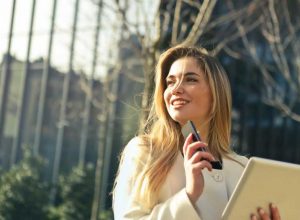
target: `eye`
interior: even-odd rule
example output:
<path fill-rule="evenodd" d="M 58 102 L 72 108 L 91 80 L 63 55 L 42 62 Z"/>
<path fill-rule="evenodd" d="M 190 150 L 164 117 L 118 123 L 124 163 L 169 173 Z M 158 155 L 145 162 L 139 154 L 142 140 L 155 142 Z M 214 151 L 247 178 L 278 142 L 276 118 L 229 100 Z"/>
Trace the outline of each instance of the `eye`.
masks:
<path fill-rule="evenodd" d="M 187 77 L 186 80 L 188 82 L 198 82 L 198 79 L 197 79 L 193 77 Z"/>
<path fill-rule="evenodd" d="M 168 87 L 174 85 L 175 83 L 175 81 L 170 79 L 168 79 L 167 81 L 166 79 L 166 84 Z"/>

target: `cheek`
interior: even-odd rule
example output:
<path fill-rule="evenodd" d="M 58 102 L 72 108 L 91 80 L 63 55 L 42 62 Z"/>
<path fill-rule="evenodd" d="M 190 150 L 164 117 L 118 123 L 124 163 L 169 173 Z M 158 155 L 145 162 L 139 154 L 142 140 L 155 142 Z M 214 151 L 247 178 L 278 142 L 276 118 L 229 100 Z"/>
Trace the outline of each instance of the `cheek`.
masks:
<path fill-rule="evenodd" d="M 213 102 L 212 96 L 209 90 L 201 97 L 198 98 L 201 100 L 201 101 L 204 108 L 206 108 L 207 111 L 210 111 L 212 106 Z M 203 98 L 204 97 L 206 98 Z"/>
<path fill-rule="evenodd" d="M 170 93 L 167 89 L 164 91 L 163 97 L 164 95 L 164 101 L 166 106 L 169 106 L 170 96 L 171 98 Z"/>

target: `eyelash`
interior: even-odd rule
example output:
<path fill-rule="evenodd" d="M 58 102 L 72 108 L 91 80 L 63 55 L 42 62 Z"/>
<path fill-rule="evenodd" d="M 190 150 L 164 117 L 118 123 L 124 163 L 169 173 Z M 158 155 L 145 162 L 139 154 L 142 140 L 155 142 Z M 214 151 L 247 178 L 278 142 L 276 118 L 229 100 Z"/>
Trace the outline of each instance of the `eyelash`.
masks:
<path fill-rule="evenodd" d="M 188 82 L 198 82 L 198 80 L 194 78 L 186 78 L 185 81 Z M 176 82 L 172 80 L 168 80 L 170 81 L 166 81 L 166 85 L 169 86 L 174 85 Z"/>
<path fill-rule="evenodd" d="M 166 85 L 169 86 L 173 84 L 175 84 L 175 82 L 173 81 L 168 81 L 167 80 Z"/>
<path fill-rule="evenodd" d="M 198 80 L 194 78 L 187 78 L 186 81 L 189 82 L 198 82 Z"/>

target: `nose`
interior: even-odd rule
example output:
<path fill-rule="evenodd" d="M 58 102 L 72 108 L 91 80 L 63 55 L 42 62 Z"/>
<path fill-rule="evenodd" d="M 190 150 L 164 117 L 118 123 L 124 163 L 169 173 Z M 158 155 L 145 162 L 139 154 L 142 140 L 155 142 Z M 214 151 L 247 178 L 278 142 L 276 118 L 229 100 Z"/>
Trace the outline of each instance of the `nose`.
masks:
<path fill-rule="evenodd" d="M 171 92 L 173 95 L 176 94 L 182 94 L 184 90 L 182 86 L 182 82 L 181 81 L 176 85 L 174 85 L 174 86 L 171 91 Z"/>

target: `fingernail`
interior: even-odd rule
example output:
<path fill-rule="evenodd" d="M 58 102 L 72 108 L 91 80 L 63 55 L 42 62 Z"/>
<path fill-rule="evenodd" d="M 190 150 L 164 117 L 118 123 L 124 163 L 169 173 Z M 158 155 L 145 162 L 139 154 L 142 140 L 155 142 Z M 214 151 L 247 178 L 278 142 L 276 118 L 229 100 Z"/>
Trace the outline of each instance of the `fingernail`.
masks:
<path fill-rule="evenodd" d="M 259 210 L 259 214 L 262 215 L 266 212 L 261 208 Z"/>
<path fill-rule="evenodd" d="M 276 209 L 277 207 L 275 204 L 271 203 L 271 207 L 272 209 Z"/>
<path fill-rule="evenodd" d="M 251 220 L 257 220 L 256 215 L 252 213 L 250 216 Z"/>

